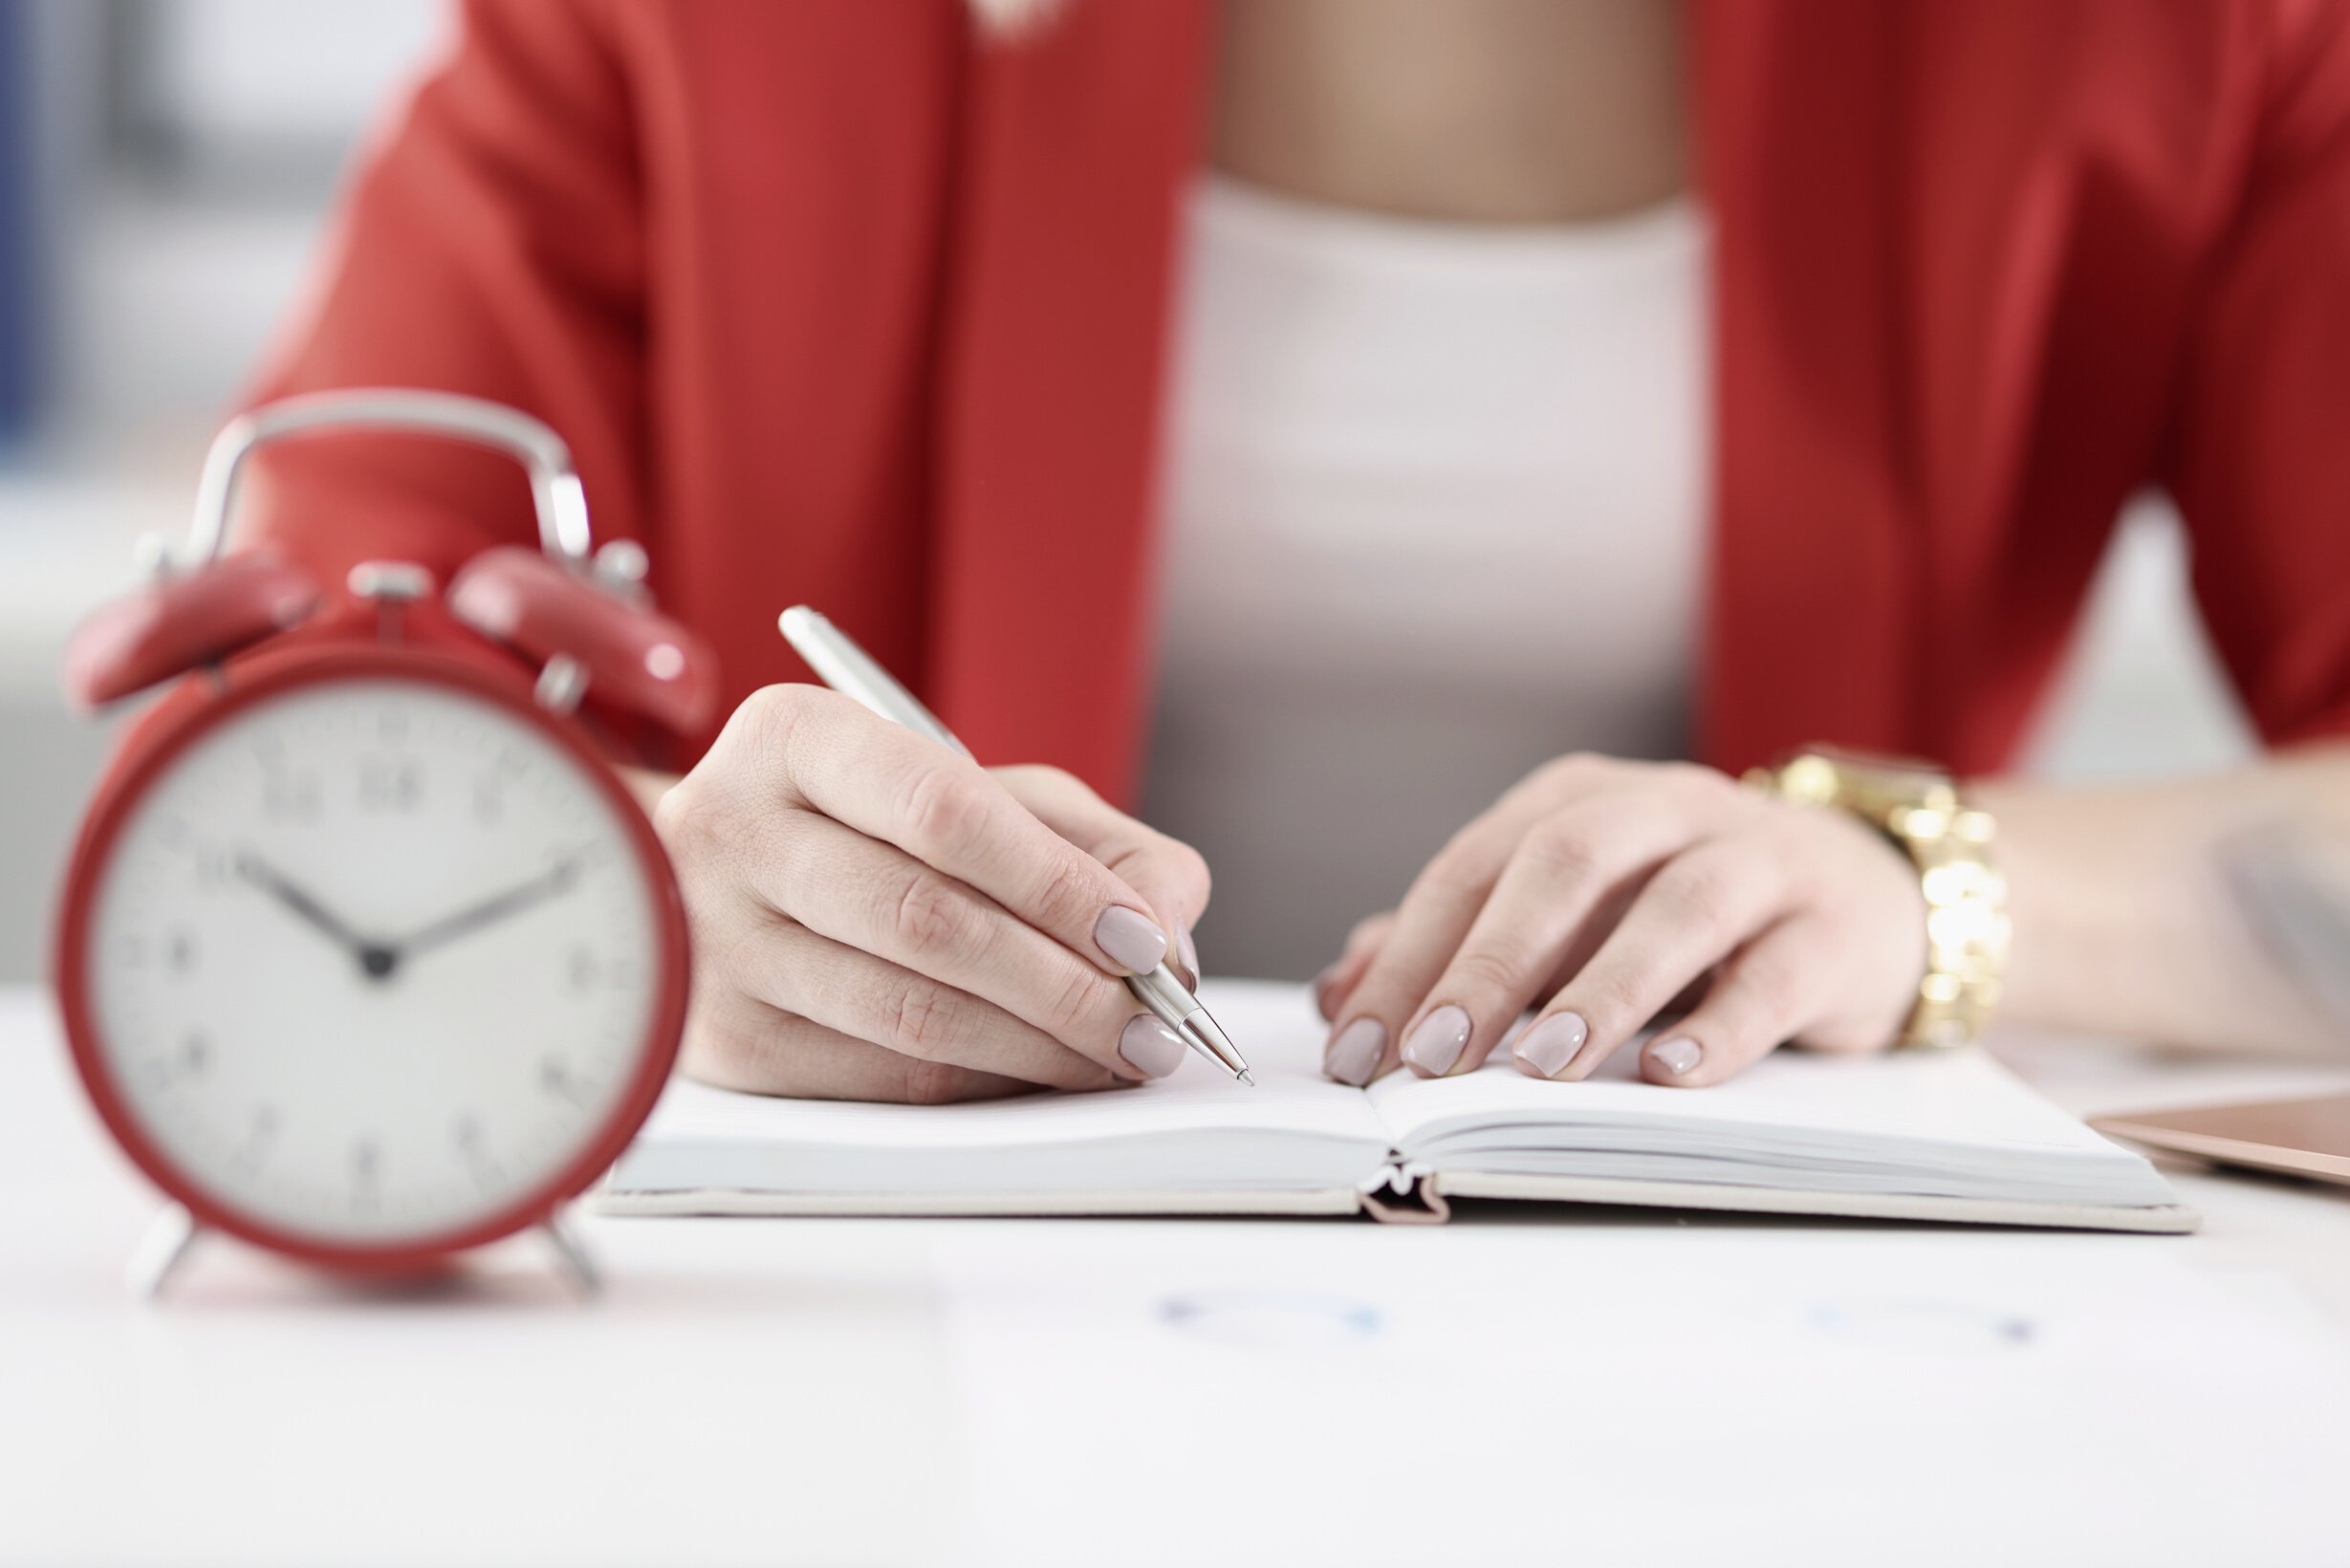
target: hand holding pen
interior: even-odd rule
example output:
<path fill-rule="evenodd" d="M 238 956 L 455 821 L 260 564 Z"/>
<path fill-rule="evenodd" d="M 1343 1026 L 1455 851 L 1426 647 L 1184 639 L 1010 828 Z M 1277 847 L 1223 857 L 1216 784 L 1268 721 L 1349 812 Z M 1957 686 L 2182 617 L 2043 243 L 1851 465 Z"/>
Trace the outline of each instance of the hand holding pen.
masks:
<path fill-rule="evenodd" d="M 779 629 L 820 679 L 875 714 L 908 728 L 970 760 L 971 752 L 938 719 L 856 642 L 810 606 L 795 606 L 779 616 Z M 1186 951 L 1183 956 L 1189 976 L 1179 976 L 1165 960 L 1167 950 L 1163 943 L 1156 962 L 1137 953 L 1125 982 L 1136 998 L 1190 1048 L 1245 1084 L 1254 1084 L 1246 1063 L 1196 995 L 1196 957 Z M 1077 780 L 1049 770 L 1029 770 L 1066 796 L 1073 787 L 1093 807 L 1108 809 Z M 1173 928 L 1188 948 L 1187 926 L 1180 923 Z M 1128 827 L 1142 829 L 1142 824 L 1110 813 Z M 1105 866 L 1116 867 L 1118 857 L 1102 856 Z M 1104 920 L 1134 912 L 1115 909 Z M 1205 864 L 1199 867 L 1205 887 Z"/>
<path fill-rule="evenodd" d="M 1099 1088 L 1173 1072 L 1192 1041 L 1128 988 L 1127 978 L 1157 976 L 1208 903 L 1208 873 L 1196 854 L 1109 807 L 1071 776 L 1046 768 L 987 769 L 831 691 L 779 685 L 747 699 L 701 763 L 661 799 L 655 818 L 681 878 L 694 929 L 696 975 L 685 1066 L 703 1079 L 751 1091 L 825 1098 L 937 1101 L 1006 1095 L 1035 1086 Z"/>

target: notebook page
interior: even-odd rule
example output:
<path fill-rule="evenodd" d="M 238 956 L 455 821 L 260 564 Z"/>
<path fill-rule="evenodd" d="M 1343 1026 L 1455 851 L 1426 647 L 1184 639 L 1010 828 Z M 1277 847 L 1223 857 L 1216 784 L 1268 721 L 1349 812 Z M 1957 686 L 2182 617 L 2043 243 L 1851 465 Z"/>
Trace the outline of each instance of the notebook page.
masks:
<path fill-rule="evenodd" d="M 1202 997 L 1251 1066 L 1256 1086 L 1240 1085 L 1196 1055 L 1166 1078 L 1130 1089 L 1083 1094 L 1046 1094 L 946 1106 L 915 1106 L 782 1099 L 720 1090 L 680 1078 L 671 1082 L 646 1126 L 649 1137 L 746 1137 L 817 1143 L 908 1147 L 992 1147 L 1114 1139 L 1210 1128 L 1269 1129 L 1380 1142 L 1386 1136 L 1361 1092 L 1328 1080 L 1318 1072 L 1322 1029 L 1298 988 L 1256 982 L 1208 982 Z"/>
<path fill-rule="evenodd" d="M 1556 1083 L 1521 1074 L 1504 1046 L 1478 1072 L 1433 1080 L 1398 1071 L 1372 1086 L 1368 1097 L 1399 1146 L 1405 1148 L 1467 1125 L 1619 1122 L 1654 1127 L 1752 1127 L 1870 1141 L 1919 1141 L 1998 1149 L 2115 1154 L 2114 1145 L 2031 1090 L 1982 1051 L 1905 1052 L 1851 1057 L 1778 1050 L 1725 1083 L 1694 1091 L 1652 1085 L 1639 1079 L 1637 1047 L 1627 1045 L 1582 1083 Z"/>

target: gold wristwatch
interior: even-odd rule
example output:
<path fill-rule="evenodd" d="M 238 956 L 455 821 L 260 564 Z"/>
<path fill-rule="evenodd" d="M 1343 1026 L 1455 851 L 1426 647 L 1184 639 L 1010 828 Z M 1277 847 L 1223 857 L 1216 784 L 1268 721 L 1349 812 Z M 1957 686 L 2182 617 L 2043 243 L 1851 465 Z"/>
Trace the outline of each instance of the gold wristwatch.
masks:
<path fill-rule="evenodd" d="M 1926 908 L 1927 956 L 1917 1001 L 1897 1042 L 1904 1046 L 1947 1047 L 1979 1039 L 1999 996 L 2011 944 L 2006 886 L 1992 855 L 1994 825 L 1989 815 L 1966 804 L 1950 775 L 1924 762 L 1870 756 L 1818 746 L 1795 753 L 1773 768 L 1752 770 L 1746 781 L 1790 802 L 1842 809 L 1883 833 L 1911 860 L 1920 874 Z"/>

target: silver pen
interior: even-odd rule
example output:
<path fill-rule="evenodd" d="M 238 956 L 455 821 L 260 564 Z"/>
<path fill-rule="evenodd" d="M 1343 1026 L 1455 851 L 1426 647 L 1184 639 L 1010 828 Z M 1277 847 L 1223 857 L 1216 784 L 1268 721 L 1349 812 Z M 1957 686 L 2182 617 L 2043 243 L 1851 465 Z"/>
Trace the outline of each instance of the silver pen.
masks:
<path fill-rule="evenodd" d="M 881 717 L 903 725 L 968 757 L 972 754 L 947 728 L 856 642 L 815 609 L 802 605 L 788 609 L 779 616 L 779 628 L 790 644 L 828 686 Z M 1245 1084 L 1254 1085 L 1248 1065 L 1193 992 L 1163 960 L 1151 972 L 1127 976 L 1125 983 L 1136 998 L 1196 1052 Z"/>

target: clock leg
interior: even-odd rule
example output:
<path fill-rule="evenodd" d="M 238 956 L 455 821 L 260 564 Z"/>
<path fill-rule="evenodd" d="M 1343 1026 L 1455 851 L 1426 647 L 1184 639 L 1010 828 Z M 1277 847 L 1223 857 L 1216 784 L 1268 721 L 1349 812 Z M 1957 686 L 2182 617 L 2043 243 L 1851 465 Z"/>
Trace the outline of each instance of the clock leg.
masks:
<path fill-rule="evenodd" d="M 177 1203 L 164 1206 L 157 1214 L 133 1253 L 126 1268 L 126 1284 L 133 1295 L 141 1299 L 157 1299 L 201 1230 L 186 1209 Z"/>
<path fill-rule="evenodd" d="M 595 1296 L 601 1289 L 600 1275 L 591 1256 L 579 1241 L 563 1223 L 560 1215 L 552 1215 L 540 1228 L 548 1239 L 563 1272 L 583 1296 Z"/>

